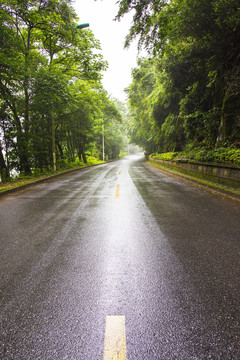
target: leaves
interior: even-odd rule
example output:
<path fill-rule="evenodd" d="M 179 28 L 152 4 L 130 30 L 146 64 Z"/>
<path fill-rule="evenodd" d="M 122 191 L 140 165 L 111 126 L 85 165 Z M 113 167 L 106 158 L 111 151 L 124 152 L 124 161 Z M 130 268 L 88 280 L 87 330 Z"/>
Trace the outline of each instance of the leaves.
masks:
<path fill-rule="evenodd" d="M 240 89 L 239 75 L 240 71 L 239 59 L 240 49 L 240 33 L 239 0 L 204 0 L 200 1 L 192 0 L 173 0 L 169 1 L 153 0 L 137 1 L 119 1 L 119 12 L 117 17 L 120 18 L 130 10 L 133 14 L 133 23 L 127 39 L 127 45 L 134 37 L 139 37 L 139 45 L 147 48 L 152 57 L 138 63 L 138 68 L 132 72 L 132 83 L 128 89 L 129 100 L 132 111 L 132 139 L 140 145 L 160 151 L 168 151 L 174 149 L 181 149 L 189 143 L 201 143 L 209 147 L 214 147 L 220 143 L 240 145 L 239 117 Z"/>
<path fill-rule="evenodd" d="M 0 119 L 0 132 L 3 136 L 4 151 L 8 156 L 8 166 L 27 173 L 35 169 L 48 169 L 54 161 L 53 157 L 54 142 L 56 145 L 57 161 L 62 164 L 66 160 L 75 161 L 76 156 L 86 161 L 85 152 L 89 146 L 97 148 L 101 131 L 95 132 L 95 126 L 104 111 L 109 118 L 109 128 L 116 122 L 121 121 L 119 113 L 107 96 L 101 85 L 102 72 L 108 66 L 99 52 L 100 44 L 89 29 L 80 30 L 76 29 L 77 16 L 70 5 L 71 1 L 59 0 L 25 0 L 21 1 L 11 0 L 3 0 L 0 5 L 0 22 L 1 28 L 0 49 L 0 111 L 2 115 Z M 120 146 L 121 136 L 117 139 Z"/>

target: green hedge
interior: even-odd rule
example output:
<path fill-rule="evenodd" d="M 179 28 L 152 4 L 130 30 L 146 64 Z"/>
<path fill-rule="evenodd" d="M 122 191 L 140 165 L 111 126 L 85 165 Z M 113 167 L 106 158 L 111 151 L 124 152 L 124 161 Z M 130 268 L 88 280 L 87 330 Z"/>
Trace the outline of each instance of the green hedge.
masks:
<path fill-rule="evenodd" d="M 202 162 L 212 162 L 220 164 L 224 164 L 235 165 L 240 166 L 240 149 L 225 148 L 221 148 L 210 150 L 202 148 L 203 149 L 196 149 L 189 152 L 172 152 L 157 154 L 153 154 L 149 156 L 154 159 L 165 160 L 171 160 L 184 159 L 197 161 Z"/>

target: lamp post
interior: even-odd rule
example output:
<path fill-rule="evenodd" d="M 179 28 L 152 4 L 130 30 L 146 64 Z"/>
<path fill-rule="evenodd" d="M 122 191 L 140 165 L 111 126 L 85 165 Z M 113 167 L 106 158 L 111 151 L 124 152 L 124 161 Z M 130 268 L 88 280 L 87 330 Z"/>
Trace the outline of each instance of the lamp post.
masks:
<path fill-rule="evenodd" d="M 102 153 L 103 161 L 105 161 L 105 150 L 104 135 L 104 123 L 103 121 L 102 128 Z"/>
<path fill-rule="evenodd" d="M 80 24 L 76 26 L 76 29 L 82 29 L 88 27 L 89 27 L 89 23 L 82 23 L 84 24 Z"/>

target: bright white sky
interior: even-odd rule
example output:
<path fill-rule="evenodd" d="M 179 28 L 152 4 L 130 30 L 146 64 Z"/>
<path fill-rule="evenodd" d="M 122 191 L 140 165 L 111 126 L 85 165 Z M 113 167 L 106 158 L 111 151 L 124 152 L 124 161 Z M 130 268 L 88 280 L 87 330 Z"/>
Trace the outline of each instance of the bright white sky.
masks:
<path fill-rule="evenodd" d="M 131 83 L 131 69 L 136 67 L 137 51 L 137 43 L 132 43 L 128 49 L 124 49 L 124 41 L 130 27 L 132 19 L 130 14 L 124 16 L 121 21 L 113 21 L 118 11 L 118 4 L 116 4 L 116 0 L 75 0 L 73 5 L 80 20 L 79 23 L 89 23 L 96 39 L 100 40 L 103 57 L 107 61 L 109 66 L 107 71 L 104 72 L 103 77 L 103 87 L 107 90 L 110 95 L 122 101 L 126 100 L 126 95 L 123 90 Z"/>

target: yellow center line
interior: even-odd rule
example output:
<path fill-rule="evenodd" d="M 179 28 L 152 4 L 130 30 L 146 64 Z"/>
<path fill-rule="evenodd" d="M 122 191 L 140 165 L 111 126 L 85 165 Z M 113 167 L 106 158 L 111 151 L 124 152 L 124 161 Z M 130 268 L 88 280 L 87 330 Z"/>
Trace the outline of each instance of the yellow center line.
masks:
<path fill-rule="evenodd" d="M 121 173 L 121 169 L 118 173 L 119 176 Z"/>
<path fill-rule="evenodd" d="M 115 199 L 119 199 L 120 197 L 120 184 L 117 184 L 116 189 L 115 195 Z"/>
<path fill-rule="evenodd" d="M 126 345 L 126 339 L 125 320 L 125 316 L 107 316 L 106 319 L 105 337 L 104 346 L 104 351 L 103 360 L 127 360 L 126 353 L 127 352 Z"/>

